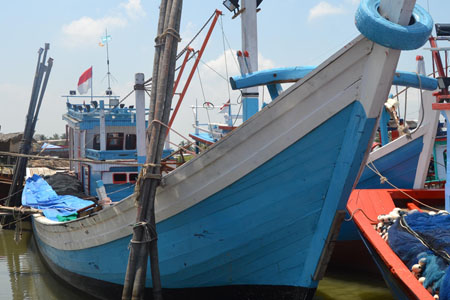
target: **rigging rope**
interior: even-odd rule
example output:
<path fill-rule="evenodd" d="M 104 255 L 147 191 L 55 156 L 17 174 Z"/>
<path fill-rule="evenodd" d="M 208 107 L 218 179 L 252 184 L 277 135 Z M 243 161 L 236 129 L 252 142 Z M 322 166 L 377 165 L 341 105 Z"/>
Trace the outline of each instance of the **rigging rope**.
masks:
<path fill-rule="evenodd" d="M 426 204 L 408 194 L 401 189 L 396 186 L 389 181 L 386 177 L 381 174 L 371 160 L 366 165 L 368 168 L 380 177 L 380 181 L 383 183 L 387 183 L 392 187 L 406 196 L 412 200 L 422 205 L 431 209 L 432 210 L 439 211 L 439 209 Z M 369 165 L 370 163 L 372 166 L 372 167 Z"/>
<path fill-rule="evenodd" d="M 220 21 L 222 33 L 222 38 L 224 53 L 224 57 L 226 73 L 226 78 L 228 79 L 229 77 L 227 60 L 226 55 L 227 57 L 225 42 L 225 35 L 223 26 L 223 22 L 222 15 L 220 17 Z M 228 94 L 228 100 L 231 100 L 230 84 L 229 86 L 228 81 L 227 79 L 227 85 L 226 83 Z M 230 104 L 231 106 L 231 103 Z"/>

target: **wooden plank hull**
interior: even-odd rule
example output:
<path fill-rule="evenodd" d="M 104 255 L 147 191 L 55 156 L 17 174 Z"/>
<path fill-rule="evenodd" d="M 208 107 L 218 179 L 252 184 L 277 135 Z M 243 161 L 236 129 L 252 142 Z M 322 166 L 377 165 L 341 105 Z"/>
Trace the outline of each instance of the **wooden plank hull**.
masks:
<path fill-rule="evenodd" d="M 383 189 L 373 190 L 361 190 L 355 189 L 351 195 L 347 207 L 348 212 L 353 215 L 353 219 L 364 242 L 377 265 L 393 295 L 398 299 L 433 299 L 433 297 L 414 276 L 408 268 L 393 251 L 372 226 L 377 223 L 369 220 L 377 220 L 377 215 L 389 213 L 395 207 L 404 207 L 407 202 L 413 202 L 400 191 Z M 402 191 L 419 200 L 435 207 L 443 204 L 444 194 L 444 190 L 413 190 L 403 189 Z"/>
<path fill-rule="evenodd" d="M 382 105 L 388 94 L 399 53 L 379 46 L 361 36 L 350 43 L 262 110 L 199 156 L 164 177 L 156 197 L 156 212 L 161 278 L 164 290 L 207 289 L 213 299 L 225 289 L 234 290 L 247 286 L 262 292 L 268 287 L 276 289 L 293 291 L 292 298 L 307 299 L 311 297 L 326 266 L 331 248 L 329 242 L 340 227 L 336 218 L 341 216 L 349 195 L 368 155 Z M 128 247 L 136 214 L 133 197 L 129 197 L 111 207 L 91 216 L 64 223 L 52 222 L 41 216 L 34 216 L 33 227 L 40 250 L 51 266 L 70 282 L 74 277 L 90 278 L 115 285 L 123 284 L 128 256 Z M 387 69 L 377 76 L 372 70 L 380 59 L 386 60 Z M 260 299 L 258 292 L 251 292 L 244 297 L 251 299 Z M 267 298 L 279 299 L 279 293 L 266 293 Z M 152 284 L 148 273 L 147 287 Z M 64 276 L 65 271 L 76 276 Z M 380 74 L 380 80 L 373 80 Z"/>

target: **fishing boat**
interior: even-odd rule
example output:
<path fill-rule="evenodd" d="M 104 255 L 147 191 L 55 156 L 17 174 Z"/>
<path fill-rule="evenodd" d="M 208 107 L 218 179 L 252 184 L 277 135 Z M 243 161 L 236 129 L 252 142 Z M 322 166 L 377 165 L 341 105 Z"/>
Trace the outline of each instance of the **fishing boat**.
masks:
<path fill-rule="evenodd" d="M 250 109 L 243 116 L 245 122 L 193 159 L 164 176 L 156 193 L 156 213 L 161 281 L 165 298 L 226 299 L 311 299 L 324 272 L 332 248 L 329 242 L 337 233 L 345 213 L 344 208 L 353 186 L 367 159 L 383 103 L 388 95 L 401 49 L 415 49 L 424 44 L 431 30 L 432 20 L 422 8 L 413 6 L 415 1 L 405 1 L 403 8 L 380 8 L 394 24 L 378 15 L 379 1 L 363 0 L 357 12 L 356 23 L 362 33 L 258 112 L 252 111 L 255 95 L 250 88 L 243 91 L 244 101 Z M 132 195 L 90 215 L 65 222 L 56 222 L 37 214 L 33 216 L 33 231 L 39 249 L 45 261 L 57 275 L 74 286 L 96 296 L 109 299 L 118 298 L 123 286 L 133 225 L 136 219 L 135 197 Z M 242 1 L 240 13 L 244 22 L 256 22 L 256 1 Z M 385 33 L 380 35 L 370 30 L 375 26 Z M 146 287 L 151 288 L 151 277 L 148 273 Z M 411 10 L 415 22 L 410 26 Z M 318 158 L 318 148 L 325 154 Z"/>
<path fill-rule="evenodd" d="M 400 208 L 404 210 L 415 209 L 421 209 L 425 208 L 414 200 L 416 200 L 434 207 L 443 208 L 444 190 L 416 190 L 404 189 L 400 190 L 392 189 L 355 189 L 350 196 L 347 206 L 348 211 L 353 214 L 353 219 L 368 250 L 380 271 L 387 285 L 396 299 L 435 299 L 432 294 L 428 291 L 406 264 L 399 257 L 382 237 L 376 228 L 379 221 L 376 219 L 381 215 L 387 215 L 396 208 Z"/>
<path fill-rule="evenodd" d="M 358 189 L 353 191 L 347 205 L 347 209 L 355 223 L 366 246 L 377 265 L 390 289 L 397 299 L 450 299 L 450 290 L 448 284 L 449 263 L 447 230 L 448 226 L 450 203 L 448 199 L 450 185 L 446 184 L 444 190 L 397 189 L 388 190 Z M 432 104 L 433 109 L 440 111 L 448 121 L 448 104 L 444 102 L 449 99 L 448 90 L 450 82 L 439 54 L 440 50 L 449 50 L 437 47 L 436 40 L 447 40 L 450 35 L 450 26 L 445 24 L 436 24 L 437 37 L 430 37 L 431 50 L 438 74 L 439 90 L 436 94 L 436 103 Z M 449 173 L 447 165 L 447 178 Z"/>

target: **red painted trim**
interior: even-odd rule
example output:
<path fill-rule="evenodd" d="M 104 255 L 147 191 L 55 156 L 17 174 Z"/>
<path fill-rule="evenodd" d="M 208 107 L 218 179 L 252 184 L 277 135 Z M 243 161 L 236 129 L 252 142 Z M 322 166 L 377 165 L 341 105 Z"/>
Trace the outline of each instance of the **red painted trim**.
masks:
<path fill-rule="evenodd" d="M 432 56 L 436 66 L 439 76 L 440 77 L 445 77 L 445 76 L 444 67 L 443 69 L 442 61 L 440 56 L 439 51 L 432 51 Z M 432 49 L 433 48 L 437 48 L 437 44 L 435 38 L 431 36 L 429 39 L 429 41 Z"/>
<path fill-rule="evenodd" d="M 199 142 L 206 143 L 204 144 L 212 145 L 213 143 L 209 141 L 202 139 L 194 135 L 190 134 L 189 135 L 190 137 L 195 140 Z"/>
<path fill-rule="evenodd" d="M 177 78 L 174 85 L 173 92 L 175 94 L 177 88 L 182 75 L 186 65 L 189 57 L 191 53 L 194 49 L 190 47 L 188 47 L 186 53 L 185 57 L 182 64 L 179 72 L 178 73 Z M 178 107 L 178 104 L 177 105 Z"/>
<path fill-rule="evenodd" d="M 373 227 L 376 223 L 369 220 L 361 211 L 362 210 L 371 220 L 376 220 L 378 215 L 389 213 L 395 206 L 394 201 L 400 206 L 405 205 L 409 198 L 397 190 L 383 190 L 354 190 L 351 195 L 347 204 L 347 209 L 350 214 L 354 211 L 353 219 L 356 225 L 364 237 L 377 252 L 388 269 L 390 269 L 393 276 L 396 279 L 410 299 L 424 299 L 433 300 L 432 295 L 418 281 L 407 267 L 380 236 Z M 402 190 L 407 194 L 428 204 L 435 205 L 444 201 L 444 190 Z"/>
<path fill-rule="evenodd" d="M 199 63 L 212 32 L 214 28 L 218 18 L 222 13 L 221 11 L 217 10 L 215 12 L 215 16 L 206 35 L 205 39 L 200 49 L 196 59 L 193 65 L 190 73 L 186 81 L 186 83 L 180 95 L 177 105 L 174 110 L 168 124 L 169 129 L 171 128 L 174 120 L 177 114 L 179 108 L 183 100 L 190 83 Z M 167 134 L 169 131 L 168 129 Z"/>
<path fill-rule="evenodd" d="M 435 110 L 450 110 L 450 103 L 432 103 L 432 109 Z"/>
<path fill-rule="evenodd" d="M 227 126 L 219 125 L 219 127 L 218 125 L 219 129 L 231 131 L 235 129 L 236 128 L 238 127 L 234 126 Z"/>
<path fill-rule="evenodd" d="M 126 173 L 112 173 L 112 178 L 113 184 L 123 184 L 128 182 L 128 174 Z M 115 180 L 114 176 L 116 175 L 125 175 L 125 180 Z"/>

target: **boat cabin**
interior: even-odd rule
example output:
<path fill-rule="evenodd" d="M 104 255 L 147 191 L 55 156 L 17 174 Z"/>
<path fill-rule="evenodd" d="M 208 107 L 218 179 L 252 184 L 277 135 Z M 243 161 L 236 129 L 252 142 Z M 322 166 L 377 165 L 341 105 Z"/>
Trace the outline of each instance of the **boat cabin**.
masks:
<path fill-rule="evenodd" d="M 112 201 L 118 201 L 129 195 L 134 191 L 134 187 L 138 174 L 138 167 L 119 164 L 122 162 L 137 163 L 136 110 L 133 105 L 127 107 L 119 102 L 119 98 L 115 96 L 86 97 L 80 96 L 66 96 L 67 113 L 62 116 L 67 123 L 66 129 L 69 142 L 69 158 L 76 160 L 71 162 L 70 167 L 78 176 L 83 185 L 85 193 L 96 197 L 96 182 L 101 179 L 108 195 Z M 89 159 L 82 161 L 76 162 L 77 159 Z M 99 165 L 99 161 L 107 162 Z"/>

